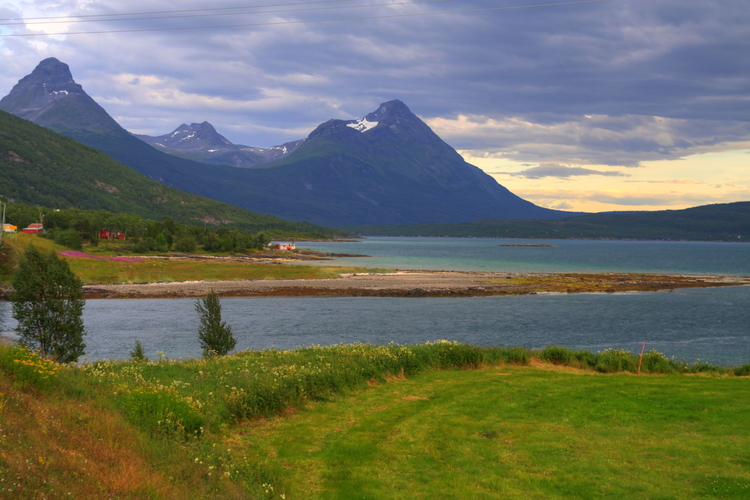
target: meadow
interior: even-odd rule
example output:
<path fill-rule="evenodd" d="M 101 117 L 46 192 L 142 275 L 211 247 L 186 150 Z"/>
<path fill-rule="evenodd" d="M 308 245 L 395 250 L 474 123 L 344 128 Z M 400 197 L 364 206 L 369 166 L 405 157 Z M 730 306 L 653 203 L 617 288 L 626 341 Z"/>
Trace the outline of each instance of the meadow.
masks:
<path fill-rule="evenodd" d="M 614 349 L 595 354 L 552 345 L 536 352 L 517 348 L 486 348 L 442 341 L 419 345 L 348 345 L 240 352 L 226 357 L 190 360 L 106 361 L 80 365 L 56 365 L 18 347 L 0 347 L 0 498 L 347 498 L 747 498 L 750 491 L 750 383 L 750 365 L 728 368 L 681 362 L 651 350 L 643 359 L 641 376 L 637 376 L 638 356 Z"/>
<path fill-rule="evenodd" d="M 139 283 L 192 281 L 198 280 L 213 281 L 253 280 L 258 279 L 317 279 L 334 278 L 343 273 L 374 271 L 356 268 L 292 265 L 244 262 L 230 259 L 178 259 L 148 258 L 141 262 L 130 262 L 73 257 L 66 257 L 71 269 L 84 284 Z M 18 255 L 31 243 L 40 250 L 60 252 L 71 250 L 50 240 L 33 235 L 19 234 L 11 238 L 6 237 L 4 258 L 0 255 L 0 284 L 10 285 L 12 277 L 13 267 Z M 86 246 L 83 252 L 99 256 L 113 256 L 117 254 L 107 250 L 106 243 L 97 248 Z"/>

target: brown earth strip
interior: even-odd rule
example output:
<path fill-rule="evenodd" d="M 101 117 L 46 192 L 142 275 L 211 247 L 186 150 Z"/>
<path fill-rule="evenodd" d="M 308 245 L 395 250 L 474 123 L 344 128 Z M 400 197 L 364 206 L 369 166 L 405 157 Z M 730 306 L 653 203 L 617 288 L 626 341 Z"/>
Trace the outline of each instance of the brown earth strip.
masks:
<path fill-rule="evenodd" d="M 373 273 L 351 274 L 332 279 L 208 281 L 165 283 L 101 285 L 85 285 L 84 290 L 85 298 L 185 298 L 205 296 L 211 288 L 222 297 L 283 296 L 369 296 L 392 297 L 457 297 L 528 294 L 551 292 L 562 293 L 653 291 L 681 288 L 750 285 L 750 277 L 722 276 L 700 276 L 606 273 L 598 274 L 542 274 L 518 273 L 451 272 L 421 272 Z"/>

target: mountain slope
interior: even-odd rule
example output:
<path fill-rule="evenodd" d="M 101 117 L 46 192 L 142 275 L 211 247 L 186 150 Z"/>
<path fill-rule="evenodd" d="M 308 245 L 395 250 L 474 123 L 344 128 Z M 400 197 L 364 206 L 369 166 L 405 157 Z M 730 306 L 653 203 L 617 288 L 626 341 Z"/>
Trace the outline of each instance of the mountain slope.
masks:
<path fill-rule="evenodd" d="M 252 212 L 163 185 L 117 162 L 101 152 L 0 110 L 0 195 L 13 201 L 58 208 L 105 209 L 115 212 L 135 213 L 150 218 L 170 217 L 176 220 L 189 223 L 202 222 L 227 224 L 250 231 L 272 230 L 332 234 L 330 230 L 302 223 L 293 223 L 271 216 Z"/>
<path fill-rule="evenodd" d="M 458 224 L 427 224 L 392 226 L 361 226 L 344 228 L 351 232 L 364 235 L 395 236 L 425 236 L 523 238 L 566 239 L 622 239 L 720 241 L 750 242 L 750 201 L 701 206 L 680 210 L 666 210 L 662 211 L 588 214 L 559 220 L 506 220 L 490 219 Z"/>
<path fill-rule="evenodd" d="M 467 163 L 399 100 L 385 103 L 361 120 L 331 120 L 321 125 L 292 153 L 259 169 L 243 169 L 199 163 L 163 153 L 144 143 L 120 127 L 73 82 L 68 67 L 55 59 L 47 59 L 0 101 L 0 109 L 24 116 L 106 153 L 120 162 L 165 184 L 255 211 L 261 211 L 292 220 L 304 220 L 323 225 L 400 224 L 430 222 L 462 222 L 485 218 L 532 218 L 555 219 L 573 214 L 541 208 L 514 195 L 479 169 Z"/>

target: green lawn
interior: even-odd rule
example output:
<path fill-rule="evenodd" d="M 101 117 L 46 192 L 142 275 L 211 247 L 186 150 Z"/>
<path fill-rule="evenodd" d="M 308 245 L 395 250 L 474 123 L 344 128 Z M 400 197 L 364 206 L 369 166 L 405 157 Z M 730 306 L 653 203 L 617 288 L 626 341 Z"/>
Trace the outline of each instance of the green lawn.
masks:
<path fill-rule="evenodd" d="M 287 492 L 287 498 L 324 499 L 391 499 L 662 498 L 750 498 L 750 380 L 746 378 L 712 378 L 682 375 L 656 376 L 607 375 L 544 370 L 526 367 L 503 366 L 475 371 L 456 370 L 424 373 L 410 380 L 386 383 L 330 403 L 320 403 L 291 416 L 243 428 L 242 444 L 276 472 Z"/>
<path fill-rule="evenodd" d="M 355 344 L 287 350 L 244 351 L 231 356 L 196 360 L 109 361 L 63 366 L 42 360 L 18 347 L 0 346 L 0 498 L 239 499 L 569 499 L 614 498 L 621 499 L 750 498 L 750 365 L 731 369 L 671 361 L 653 350 L 644 357 L 644 375 L 635 375 L 637 356 L 612 349 L 598 354 L 550 346 L 538 352 L 515 348 L 486 348 L 440 341 L 412 346 Z M 626 372 L 610 373 L 615 365 L 625 366 Z"/>

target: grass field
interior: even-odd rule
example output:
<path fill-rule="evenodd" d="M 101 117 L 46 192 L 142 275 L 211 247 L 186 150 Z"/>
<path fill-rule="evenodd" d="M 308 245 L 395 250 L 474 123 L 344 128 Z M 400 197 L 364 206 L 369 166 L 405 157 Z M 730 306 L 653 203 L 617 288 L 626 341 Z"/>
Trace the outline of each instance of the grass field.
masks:
<path fill-rule="evenodd" d="M 143 262 L 127 262 L 71 257 L 66 257 L 73 272 L 86 284 L 133 283 L 191 281 L 201 280 L 212 281 L 262 279 L 318 279 L 335 277 L 343 273 L 376 271 L 351 268 L 293 265 L 264 264 L 230 261 L 148 259 Z M 64 251 L 69 249 L 46 239 L 33 235 L 20 234 L 6 240 L 7 246 L 15 255 L 31 244 L 44 251 Z M 12 264 L 4 264 L 0 259 L 0 284 L 10 285 L 12 277 Z M 86 247 L 83 252 L 96 253 L 94 249 Z"/>
<path fill-rule="evenodd" d="M 190 498 L 376 499 L 573 498 L 749 498 L 750 489 L 750 364 L 732 370 L 680 363 L 652 354 L 644 364 L 644 376 L 634 375 L 634 356 L 617 351 L 595 354 L 553 347 L 540 351 L 476 347 L 446 342 L 414 346 L 375 346 L 358 344 L 282 351 L 248 351 L 224 358 L 180 361 L 101 362 L 80 366 L 56 366 L 15 347 L 0 347 L 0 498 L 159 499 Z M 608 373 L 629 355 L 621 373 Z"/>

